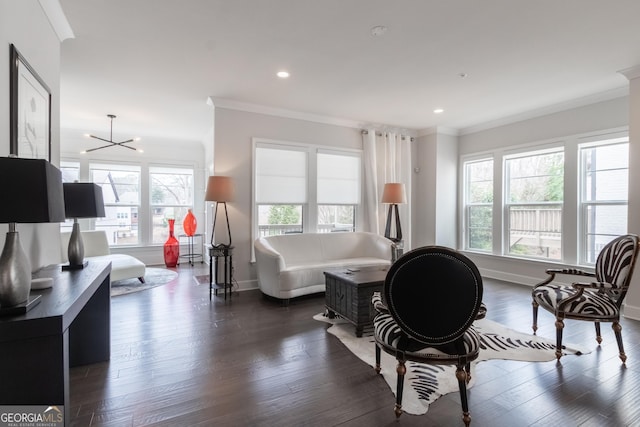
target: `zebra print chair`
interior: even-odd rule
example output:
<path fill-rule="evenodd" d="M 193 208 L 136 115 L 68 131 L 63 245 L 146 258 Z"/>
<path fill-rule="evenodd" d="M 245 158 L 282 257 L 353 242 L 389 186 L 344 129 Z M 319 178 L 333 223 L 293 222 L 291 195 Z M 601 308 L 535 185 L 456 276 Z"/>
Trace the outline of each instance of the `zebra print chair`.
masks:
<path fill-rule="evenodd" d="M 437 246 L 429 246 L 416 249 L 401 256 L 389 269 L 383 286 L 384 304 L 380 292 L 373 294 L 372 303 L 377 312 L 374 321 L 376 372 L 380 373 L 381 349 L 397 359 L 397 383 L 395 413 L 398 418 L 402 413 L 402 399 L 404 378 L 406 371 L 405 361 L 411 361 L 421 363 L 455 365 L 463 413 L 463 421 L 467 427 L 470 422 L 466 386 L 470 378 L 470 363 L 479 356 L 479 336 L 471 326 L 479 313 L 483 317 L 485 308 L 481 311 L 483 288 L 482 279 L 475 265 L 465 256 L 451 249 Z"/>
<path fill-rule="evenodd" d="M 538 306 L 542 307 L 555 315 L 557 332 L 555 356 L 559 362 L 562 355 L 562 338 L 565 318 L 595 322 L 596 338 L 599 345 L 602 341 L 600 327 L 600 322 L 611 322 L 619 348 L 619 356 L 624 364 L 627 358 L 624 350 L 619 322 L 621 307 L 628 290 L 638 253 L 638 236 L 629 234 L 614 239 L 603 248 L 596 261 L 594 274 L 577 269 L 546 269 L 548 277 L 532 289 L 533 329 L 535 335 L 537 328 Z M 589 282 L 575 282 L 571 285 L 552 283 L 557 274 L 588 277 L 595 279 Z"/>

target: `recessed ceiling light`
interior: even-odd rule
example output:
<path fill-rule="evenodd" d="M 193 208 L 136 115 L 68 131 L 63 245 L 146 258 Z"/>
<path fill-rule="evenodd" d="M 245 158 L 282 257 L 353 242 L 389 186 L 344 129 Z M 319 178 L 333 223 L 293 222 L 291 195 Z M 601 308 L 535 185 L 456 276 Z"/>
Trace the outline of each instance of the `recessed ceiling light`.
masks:
<path fill-rule="evenodd" d="M 438 109 L 434 109 L 433 112 L 436 114 L 440 114 L 444 112 L 445 111 L 441 108 L 436 108 Z"/>
<path fill-rule="evenodd" d="M 385 26 L 379 25 L 380 26 L 375 26 L 371 28 L 371 34 L 374 36 L 380 36 L 384 35 L 387 31 L 389 29 Z"/>
<path fill-rule="evenodd" d="M 280 78 L 284 79 L 289 77 L 290 75 L 290 73 L 286 71 L 279 71 L 278 73 L 277 71 L 277 76 Z"/>

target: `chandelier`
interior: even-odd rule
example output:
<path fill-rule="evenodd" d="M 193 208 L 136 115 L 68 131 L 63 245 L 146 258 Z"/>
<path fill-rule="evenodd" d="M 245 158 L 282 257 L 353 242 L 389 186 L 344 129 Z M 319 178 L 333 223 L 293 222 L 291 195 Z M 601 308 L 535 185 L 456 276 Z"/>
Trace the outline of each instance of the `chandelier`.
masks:
<path fill-rule="evenodd" d="M 98 147 L 82 151 L 83 154 L 86 153 L 106 148 L 114 146 L 118 146 L 143 153 L 143 150 L 127 145 L 128 143 L 141 140 L 138 138 L 132 138 L 124 141 L 118 142 L 113 142 L 113 119 L 117 117 L 111 113 L 106 116 L 111 120 L 110 127 L 110 136 L 108 140 L 94 135 L 90 134 L 85 135 L 85 136 L 103 141 L 109 144 Z"/>

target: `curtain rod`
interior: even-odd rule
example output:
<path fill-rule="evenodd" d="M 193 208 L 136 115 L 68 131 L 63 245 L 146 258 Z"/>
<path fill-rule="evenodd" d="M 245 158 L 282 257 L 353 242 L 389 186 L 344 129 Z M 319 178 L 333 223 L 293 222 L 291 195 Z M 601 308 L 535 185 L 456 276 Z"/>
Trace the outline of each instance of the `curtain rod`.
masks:
<path fill-rule="evenodd" d="M 360 131 L 362 135 L 366 135 L 369 133 L 368 130 L 364 129 Z M 386 133 L 384 134 L 381 132 L 375 132 L 376 136 L 384 136 L 388 135 Z M 401 140 L 405 140 L 406 138 L 406 136 L 402 135 L 401 136 Z M 416 139 L 414 137 L 410 137 L 410 141 L 412 142 Z"/>

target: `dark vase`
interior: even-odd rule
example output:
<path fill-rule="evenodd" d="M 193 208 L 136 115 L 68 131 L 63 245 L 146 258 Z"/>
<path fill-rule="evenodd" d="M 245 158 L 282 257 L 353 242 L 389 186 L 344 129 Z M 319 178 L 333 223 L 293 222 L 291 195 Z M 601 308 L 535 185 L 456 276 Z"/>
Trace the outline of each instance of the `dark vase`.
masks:
<path fill-rule="evenodd" d="M 191 209 L 188 209 L 188 212 L 183 220 L 183 229 L 186 235 L 188 236 L 192 236 L 194 235 L 197 228 L 197 221 L 195 215 L 193 214 Z"/>
<path fill-rule="evenodd" d="M 175 238 L 174 233 L 174 229 L 175 219 L 168 219 L 169 227 L 169 237 L 164 245 L 164 259 L 166 267 L 176 267 L 179 257 L 179 241 Z"/>

